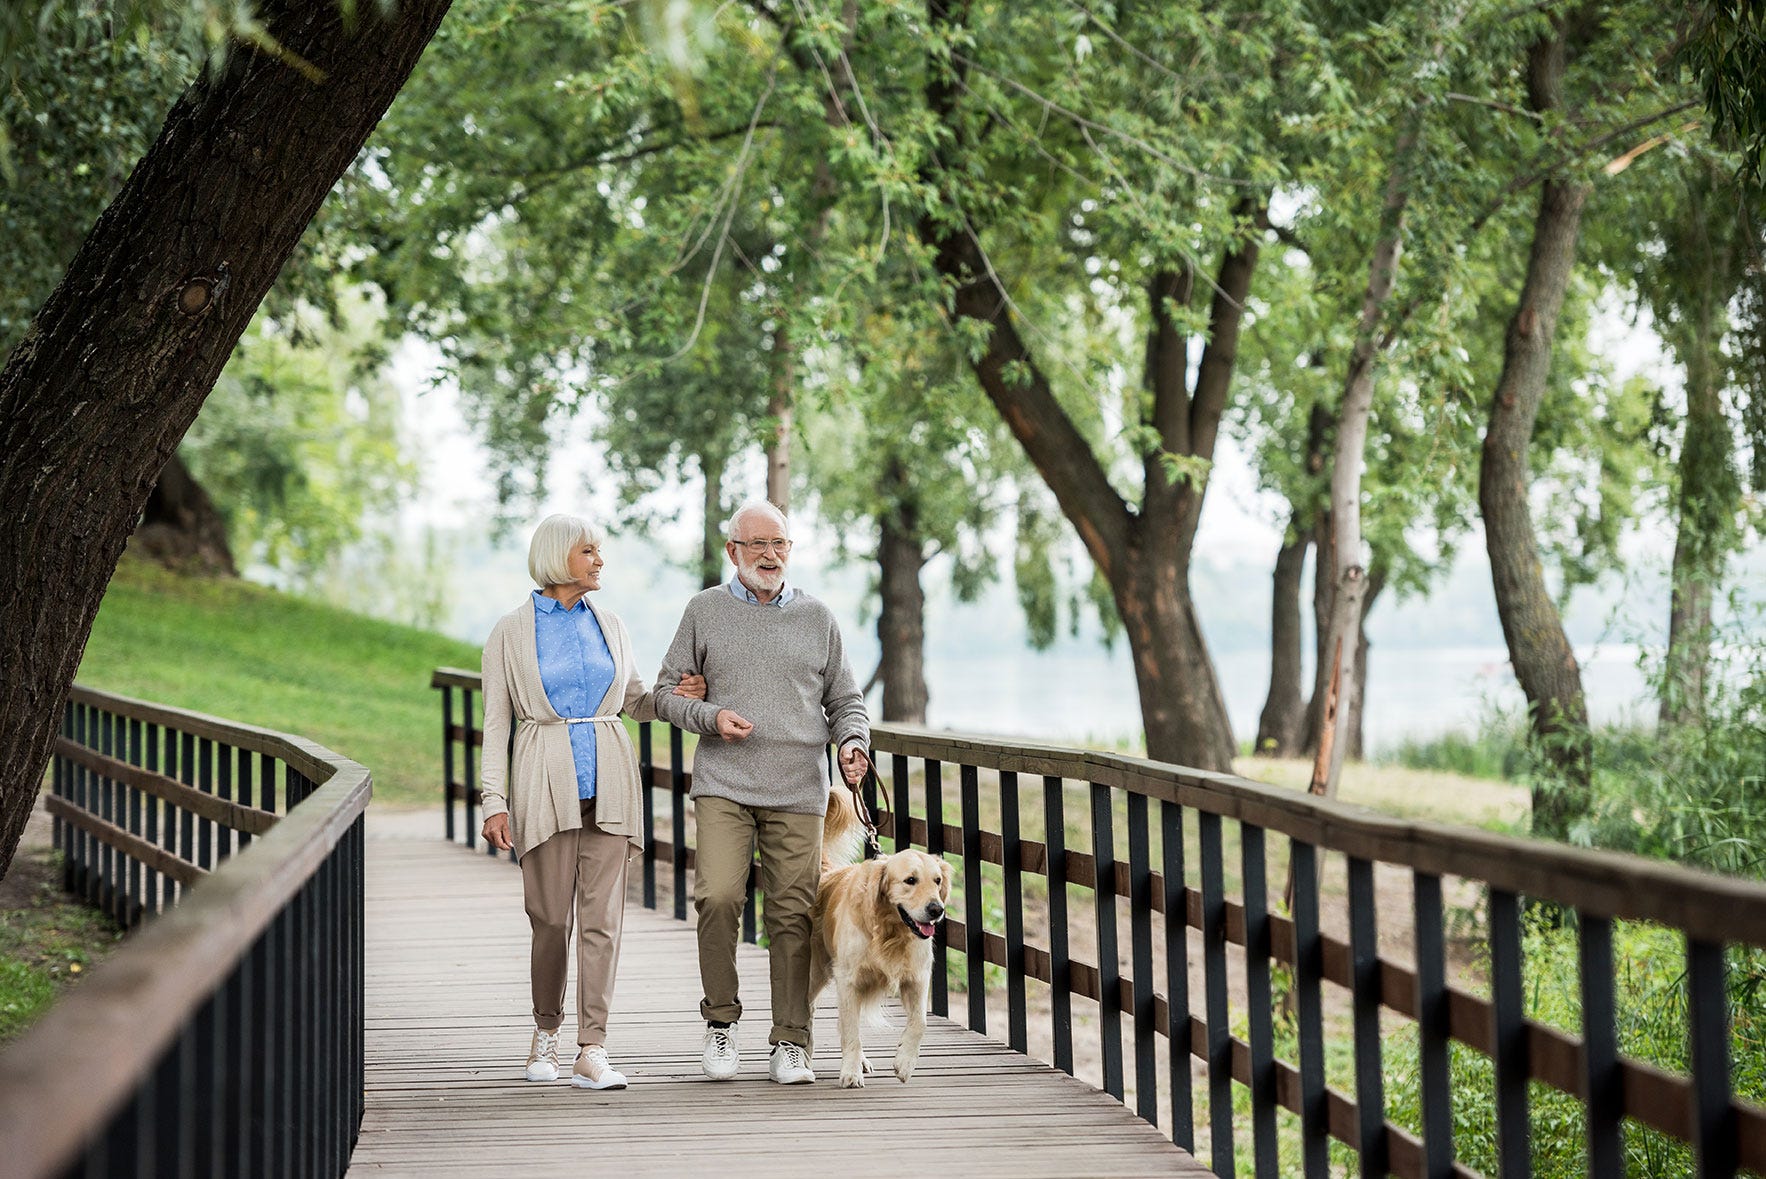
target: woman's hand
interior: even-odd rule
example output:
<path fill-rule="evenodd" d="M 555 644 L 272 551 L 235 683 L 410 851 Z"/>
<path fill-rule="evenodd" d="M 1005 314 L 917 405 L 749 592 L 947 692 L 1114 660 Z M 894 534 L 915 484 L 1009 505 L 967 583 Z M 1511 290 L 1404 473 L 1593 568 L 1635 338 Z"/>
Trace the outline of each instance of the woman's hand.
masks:
<path fill-rule="evenodd" d="M 480 834 L 490 846 L 499 850 L 507 851 L 513 848 L 508 814 L 504 812 L 490 817 L 484 821 Z"/>
<path fill-rule="evenodd" d="M 694 673 L 683 675 L 673 690 L 674 694 L 698 700 L 706 700 L 707 692 L 707 686 L 705 678 L 701 675 Z"/>

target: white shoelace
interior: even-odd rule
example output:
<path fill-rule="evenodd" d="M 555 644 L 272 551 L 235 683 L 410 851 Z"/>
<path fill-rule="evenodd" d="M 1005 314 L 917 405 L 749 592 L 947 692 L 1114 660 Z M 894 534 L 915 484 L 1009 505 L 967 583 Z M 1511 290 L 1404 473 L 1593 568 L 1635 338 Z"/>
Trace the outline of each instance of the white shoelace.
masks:
<path fill-rule="evenodd" d="M 780 1046 L 785 1055 L 787 1065 L 794 1068 L 808 1068 L 807 1053 L 803 1047 L 792 1042 L 782 1042 Z"/>
<path fill-rule="evenodd" d="M 537 1059 L 549 1061 L 555 1065 L 557 1061 L 559 1034 L 555 1032 L 551 1034 L 539 1029 L 536 1053 Z"/>
<path fill-rule="evenodd" d="M 728 1028 L 711 1028 L 708 1033 L 711 1038 L 711 1043 L 715 1052 L 722 1054 L 733 1050 L 732 1037 Z"/>
<path fill-rule="evenodd" d="M 583 1053 L 586 1060 L 602 1069 L 612 1069 L 605 1047 L 598 1045 L 586 1047 Z"/>

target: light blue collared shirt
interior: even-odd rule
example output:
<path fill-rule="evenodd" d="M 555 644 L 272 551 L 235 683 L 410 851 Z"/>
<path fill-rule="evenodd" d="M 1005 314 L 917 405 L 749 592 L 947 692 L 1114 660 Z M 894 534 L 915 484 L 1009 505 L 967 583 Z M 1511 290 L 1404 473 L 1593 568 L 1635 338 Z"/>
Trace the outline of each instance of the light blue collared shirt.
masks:
<path fill-rule="evenodd" d="M 541 681 L 552 708 L 563 718 L 594 716 L 614 680 L 614 660 L 600 626 L 584 598 L 567 610 L 560 602 L 536 590 L 533 594 L 535 613 L 535 637 Z M 597 744 L 594 724 L 568 725 L 580 799 L 594 798 L 597 787 Z"/>
<path fill-rule="evenodd" d="M 732 595 L 739 600 L 758 605 L 763 605 L 759 599 L 741 580 L 739 574 L 731 578 L 728 587 Z M 789 603 L 795 595 L 795 589 L 787 583 L 782 585 L 780 593 L 764 605 L 782 607 Z"/>

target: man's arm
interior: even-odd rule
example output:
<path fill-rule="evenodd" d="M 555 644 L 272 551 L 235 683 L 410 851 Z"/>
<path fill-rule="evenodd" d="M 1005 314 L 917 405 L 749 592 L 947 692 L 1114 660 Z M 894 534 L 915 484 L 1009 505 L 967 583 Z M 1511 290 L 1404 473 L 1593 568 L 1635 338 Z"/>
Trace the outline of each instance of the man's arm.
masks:
<path fill-rule="evenodd" d="M 676 727 L 702 735 L 718 734 L 717 716 L 720 710 L 709 702 L 676 695 L 673 690 L 683 675 L 700 671 L 696 639 L 696 626 L 690 604 L 681 619 L 653 687 L 653 700 L 657 716 Z"/>

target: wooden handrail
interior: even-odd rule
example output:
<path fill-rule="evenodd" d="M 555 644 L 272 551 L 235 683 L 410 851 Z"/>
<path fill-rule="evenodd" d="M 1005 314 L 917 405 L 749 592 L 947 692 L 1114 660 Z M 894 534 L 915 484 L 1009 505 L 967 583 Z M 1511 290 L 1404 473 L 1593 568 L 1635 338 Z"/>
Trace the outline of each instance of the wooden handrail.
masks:
<path fill-rule="evenodd" d="M 0 1056 L 0 1151 L 10 1175 L 60 1174 L 127 1101 L 200 1008 L 364 812 L 373 791 L 368 769 L 301 737 L 74 686 L 70 699 L 121 716 L 168 726 L 274 756 L 315 781 L 319 788 L 258 838 L 207 874 L 177 906 L 150 922 Z"/>

